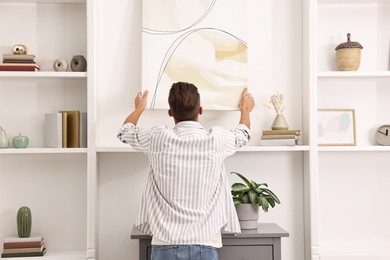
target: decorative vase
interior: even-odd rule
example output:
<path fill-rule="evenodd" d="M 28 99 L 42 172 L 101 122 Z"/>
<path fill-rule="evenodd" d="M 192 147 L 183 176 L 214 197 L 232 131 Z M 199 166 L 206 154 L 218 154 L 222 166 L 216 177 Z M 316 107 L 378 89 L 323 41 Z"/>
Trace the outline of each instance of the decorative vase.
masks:
<path fill-rule="evenodd" d="M 255 207 L 250 204 L 238 204 L 235 206 L 241 229 L 256 229 L 257 227 L 258 220 L 259 216 L 259 205 L 257 204 L 256 203 Z"/>
<path fill-rule="evenodd" d="M 5 131 L 5 130 L 0 127 L 0 148 L 7 148 L 8 146 L 8 137 Z"/>
<path fill-rule="evenodd" d="M 86 71 L 87 67 L 87 62 L 84 56 L 82 55 L 76 55 L 72 57 L 71 64 L 71 70 L 75 72 L 82 72 Z"/>
<path fill-rule="evenodd" d="M 283 115 L 284 114 L 277 114 L 275 118 L 271 127 L 272 130 L 287 130 L 289 127 L 286 120 L 285 119 Z"/>
<path fill-rule="evenodd" d="M 31 212 L 30 208 L 26 207 L 27 206 L 23 206 L 21 207 L 20 207 L 17 213 L 17 222 L 18 236 L 21 238 L 25 238 L 30 237 L 31 233 L 32 223 L 32 219 Z"/>
<path fill-rule="evenodd" d="M 68 70 L 68 63 L 65 59 L 59 58 L 57 59 L 55 59 L 53 63 L 53 69 L 56 71 L 63 72 Z"/>

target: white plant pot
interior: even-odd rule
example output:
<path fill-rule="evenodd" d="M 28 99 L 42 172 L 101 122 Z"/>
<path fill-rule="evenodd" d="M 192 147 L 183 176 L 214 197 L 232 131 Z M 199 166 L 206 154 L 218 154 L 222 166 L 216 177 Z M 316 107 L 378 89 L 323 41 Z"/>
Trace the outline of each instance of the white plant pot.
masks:
<path fill-rule="evenodd" d="M 236 209 L 241 229 L 256 229 L 257 227 L 259 216 L 259 207 L 258 203 L 254 208 L 251 204 L 238 204 L 237 206 L 236 204 Z"/>

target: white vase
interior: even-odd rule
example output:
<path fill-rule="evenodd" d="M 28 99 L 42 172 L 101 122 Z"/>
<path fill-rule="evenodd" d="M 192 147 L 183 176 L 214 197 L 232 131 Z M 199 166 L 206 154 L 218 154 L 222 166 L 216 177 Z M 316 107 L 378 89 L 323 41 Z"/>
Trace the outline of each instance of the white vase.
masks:
<path fill-rule="evenodd" d="M 287 130 L 289 127 L 286 120 L 285 119 L 283 115 L 284 114 L 277 114 L 275 118 L 271 127 L 272 130 Z"/>

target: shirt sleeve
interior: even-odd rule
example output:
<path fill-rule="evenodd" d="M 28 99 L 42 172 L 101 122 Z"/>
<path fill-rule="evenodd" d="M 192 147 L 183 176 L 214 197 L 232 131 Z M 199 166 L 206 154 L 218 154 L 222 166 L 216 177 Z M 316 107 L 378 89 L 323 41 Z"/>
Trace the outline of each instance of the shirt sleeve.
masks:
<path fill-rule="evenodd" d="M 146 153 L 149 149 L 151 130 L 149 129 L 142 128 L 138 127 L 131 123 L 126 123 L 120 128 L 117 136 L 120 141 L 124 143 L 129 144 L 133 149 Z"/>
<path fill-rule="evenodd" d="M 230 131 L 232 138 L 229 138 L 229 139 L 226 144 L 226 150 L 227 156 L 229 156 L 235 153 L 237 149 L 238 149 L 244 146 L 250 141 L 251 137 L 250 131 L 248 127 L 247 126 L 243 124 L 239 124 L 235 129 Z"/>

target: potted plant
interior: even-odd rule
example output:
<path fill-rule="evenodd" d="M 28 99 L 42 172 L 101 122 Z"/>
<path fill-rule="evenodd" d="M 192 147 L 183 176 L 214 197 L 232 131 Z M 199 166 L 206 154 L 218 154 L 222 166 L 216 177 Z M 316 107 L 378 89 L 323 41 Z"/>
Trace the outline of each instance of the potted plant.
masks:
<path fill-rule="evenodd" d="M 249 180 L 241 174 L 236 172 L 231 172 L 232 174 L 236 174 L 244 182 L 239 182 L 232 184 L 231 188 L 231 192 L 233 199 L 237 212 L 238 217 L 240 222 L 241 229 L 256 229 L 259 216 L 259 207 L 261 207 L 264 212 L 268 212 L 269 206 L 275 207 L 276 203 L 280 204 L 280 200 L 268 187 L 267 183 L 261 183 L 259 184 L 252 180 Z"/>

